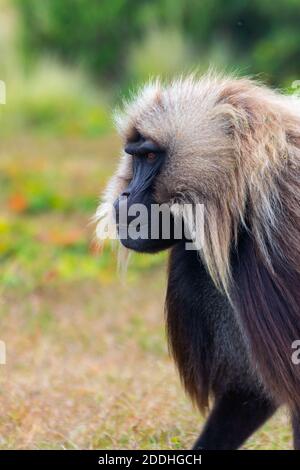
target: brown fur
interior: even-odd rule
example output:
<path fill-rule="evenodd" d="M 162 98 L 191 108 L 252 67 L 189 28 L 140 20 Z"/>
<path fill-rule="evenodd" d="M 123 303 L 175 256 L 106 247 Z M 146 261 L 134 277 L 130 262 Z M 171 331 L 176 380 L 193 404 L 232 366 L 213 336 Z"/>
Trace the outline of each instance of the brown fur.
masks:
<path fill-rule="evenodd" d="M 162 145 L 167 150 L 167 162 L 157 180 L 155 193 L 157 202 L 201 203 L 205 204 L 205 239 L 201 256 L 216 286 L 224 291 L 234 306 L 250 345 L 254 363 L 258 366 L 266 384 L 280 401 L 287 401 L 294 407 L 300 407 L 300 371 L 291 361 L 291 342 L 300 338 L 300 198 L 299 181 L 300 159 L 300 102 L 298 98 L 285 96 L 248 79 L 225 78 L 209 74 L 198 80 L 192 77 L 175 81 L 167 86 L 156 81 L 142 89 L 133 102 L 125 106 L 125 111 L 115 118 L 124 141 L 130 140 L 138 132 Z M 106 201 L 113 201 L 127 185 L 131 174 L 131 157 L 124 155 L 123 161 L 106 194 Z M 250 237 L 244 252 L 251 257 L 251 270 L 247 271 L 247 258 L 238 257 L 237 268 L 238 276 L 234 273 L 232 257 L 235 250 L 240 250 L 239 236 L 243 226 Z M 269 305 L 273 298 L 273 311 Z M 105 215 L 99 211 L 99 218 Z"/>

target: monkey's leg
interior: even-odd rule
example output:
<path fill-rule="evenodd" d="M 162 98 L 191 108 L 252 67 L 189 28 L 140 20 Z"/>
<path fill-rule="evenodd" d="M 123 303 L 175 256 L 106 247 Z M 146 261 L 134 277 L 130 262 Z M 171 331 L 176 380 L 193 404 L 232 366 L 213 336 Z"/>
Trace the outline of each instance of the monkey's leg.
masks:
<path fill-rule="evenodd" d="M 293 442 L 295 451 L 296 450 L 300 450 L 300 412 L 296 413 L 294 413 L 292 417 L 293 436 Z"/>
<path fill-rule="evenodd" d="M 200 436 L 194 445 L 193 449 L 226 450 L 239 448 L 247 438 L 275 412 L 276 408 L 275 404 L 270 401 L 265 397 L 258 394 L 238 391 L 232 391 L 226 393 L 216 401 L 213 409 Z"/>

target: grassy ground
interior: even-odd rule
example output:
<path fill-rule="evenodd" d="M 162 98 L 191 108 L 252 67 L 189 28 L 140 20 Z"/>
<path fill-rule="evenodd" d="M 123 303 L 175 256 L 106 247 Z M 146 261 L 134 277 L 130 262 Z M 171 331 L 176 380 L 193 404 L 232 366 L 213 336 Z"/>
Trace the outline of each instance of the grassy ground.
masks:
<path fill-rule="evenodd" d="M 99 193 L 116 162 L 118 143 L 112 136 L 96 140 L 32 138 L 27 136 L 1 142 L 0 153 L 0 302 L 1 340 L 5 341 L 7 349 L 7 364 L 0 367 L 0 448 L 68 448 L 113 448 L 172 449 L 189 447 L 200 429 L 203 421 L 184 395 L 172 363 L 167 352 L 163 321 L 163 304 L 165 277 L 165 256 L 134 256 L 125 283 L 116 277 L 115 253 L 106 248 L 101 255 L 96 252 L 89 220 L 95 210 Z M 254 449 L 290 448 L 290 434 L 287 417 L 282 411 L 247 442 L 245 448 Z"/>

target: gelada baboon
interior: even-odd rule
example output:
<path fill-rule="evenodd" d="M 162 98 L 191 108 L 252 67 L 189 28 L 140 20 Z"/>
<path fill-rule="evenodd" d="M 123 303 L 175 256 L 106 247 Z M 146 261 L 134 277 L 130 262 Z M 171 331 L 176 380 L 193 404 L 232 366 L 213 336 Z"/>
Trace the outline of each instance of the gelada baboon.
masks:
<path fill-rule="evenodd" d="M 134 203 L 143 203 L 148 209 L 154 204 L 166 204 L 170 207 L 173 231 L 179 214 L 171 209 L 172 204 L 204 204 L 204 234 L 202 246 L 197 250 L 186 250 L 186 240 L 171 236 L 167 240 L 124 237 L 121 241 L 127 248 L 142 252 L 154 252 L 170 247 L 168 286 L 166 298 L 167 328 L 171 350 L 187 392 L 203 411 L 212 400 L 212 408 L 203 430 L 195 444 L 194 449 L 236 449 L 284 403 L 291 412 L 295 448 L 300 448 L 300 365 L 292 360 L 295 341 L 300 339 L 300 104 L 299 98 L 281 94 L 251 80 L 208 74 L 202 78 L 189 77 L 164 84 L 158 80 L 144 87 L 116 118 L 117 125 L 124 142 L 124 151 L 120 165 L 104 196 L 105 204 L 98 209 L 98 220 L 113 216 L 107 208 L 114 204 L 116 224 L 125 200 L 128 212 Z M 191 225 L 191 219 L 182 215 L 183 224 Z"/>

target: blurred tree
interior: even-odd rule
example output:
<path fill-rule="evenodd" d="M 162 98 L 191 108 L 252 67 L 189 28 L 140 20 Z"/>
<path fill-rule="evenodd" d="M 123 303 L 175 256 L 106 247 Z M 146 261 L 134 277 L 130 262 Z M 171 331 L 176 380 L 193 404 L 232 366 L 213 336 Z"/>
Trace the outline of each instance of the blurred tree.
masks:
<path fill-rule="evenodd" d="M 120 76 L 123 70 L 126 47 L 137 34 L 138 30 L 138 23 L 135 16 L 137 7 L 142 2 L 138 0 L 100 0 L 89 0 L 89 3 L 84 0 L 29 0 L 25 2 L 21 0 L 16 0 L 16 4 L 21 13 L 23 38 L 23 42 L 26 54 L 30 57 L 42 52 L 53 52 L 59 55 L 68 62 L 78 62 L 89 68 L 94 73 L 107 78 Z"/>
<path fill-rule="evenodd" d="M 134 67 L 136 62 L 141 63 L 141 53 L 137 52 L 141 44 L 141 51 L 147 51 L 145 40 L 152 46 L 157 44 L 157 55 L 163 57 L 159 48 L 159 37 L 165 38 L 166 32 L 171 31 L 170 42 L 170 55 L 176 56 L 176 40 L 173 45 L 174 37 L 180 44 L 179 57 L 169 61 L 172 73 L 175 64 L 182 64 L 182 51 L 187 50 L 189 56 L 188 63 L 198 64 L 207 51 L 213 59 L 214 55 L 213 48 L 222 49 L 220 45 L 226 45 L 226 61 L 230 67 L 241 67 L 244 73 L 263 73 L 265 78 L 275 84 L 283 83 L 298 78 L 300 74 L 300 0 L 212 0 L 88 0 L 26 0 L 14 0 L 21 14 L 24 46 L 27 60 L 44 51 L 58 54 L 65 60 L 82 64 L 90 70 L 96 77 L 112 80 L 119 83 L 127 75 L 136 77 L 135 70 L 130 71 L 130 66 Z M 151 70 L 151 62 L 154 56 L 152 47 L 150 57 L 144 56 L 145 65 L 144 70 Z M 158 41 L 153 37 L 154 31 L 158 32 Z M 156 60 L 154 73 L 159 68 Z M 165 61 L 161 66 L 164 71 L 166 67 Z M 193 60 L 189 55 L 193 50 Z"/>

